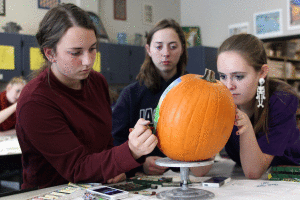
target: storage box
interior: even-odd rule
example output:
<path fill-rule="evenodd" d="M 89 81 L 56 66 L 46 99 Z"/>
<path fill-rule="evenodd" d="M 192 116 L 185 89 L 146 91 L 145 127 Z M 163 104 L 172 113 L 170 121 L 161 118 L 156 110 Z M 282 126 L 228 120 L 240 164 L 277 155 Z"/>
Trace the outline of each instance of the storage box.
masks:
<path fill-rule="evenodd" d="M 271 78 L 284 78 L 284 62 L 282 61 L 278 61 L 268 60 L 269 71 L 268 76 Z"/>
<path fill-rule="evenodd" d="M 286 79 L 287 78 L 295 78 L 295 67 L 291 62 L 287 62 L 285 66 Z"/>

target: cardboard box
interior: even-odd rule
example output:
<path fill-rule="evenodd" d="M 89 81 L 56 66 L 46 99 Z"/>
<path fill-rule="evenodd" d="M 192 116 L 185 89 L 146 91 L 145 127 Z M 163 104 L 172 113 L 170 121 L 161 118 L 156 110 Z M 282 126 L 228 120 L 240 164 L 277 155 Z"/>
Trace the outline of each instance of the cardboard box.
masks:
<path fill-rule="evenodd" d="M 268 60 L 268 64 L 269 68 L 268 76 L 271 78 L 284 78 L 284 62 L 282 61 L 278 61 Z"/>

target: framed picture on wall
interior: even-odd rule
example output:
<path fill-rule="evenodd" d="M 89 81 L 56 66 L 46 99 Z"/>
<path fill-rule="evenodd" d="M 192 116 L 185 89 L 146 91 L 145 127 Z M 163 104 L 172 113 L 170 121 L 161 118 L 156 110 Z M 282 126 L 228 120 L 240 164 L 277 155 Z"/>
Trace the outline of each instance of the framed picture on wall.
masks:
<path fill-rule="evenodd" d="M 249 33 L 249 23 L 247 22 L 243 22 L 245 23 L 241 23 L 233 24 L 228 26 L 229 33 L 229 37 L 236 34 L 245 33 Z"/>
<path fill-rule="evenodd" d="M 184 33 L 186 39 L 187 45 L 187 47 L 200 46 L 201 44 L 201 37 L 200 28 L 197 26 L 183 26 L 182 29 Z"/>
<path fill-rule="evenodd" d="M 154 8 L 152 4 L 148 3 L 144 3 L 146 4 L 142 4 L 142 9 L 143 17 L 142 15 L 143 20 L 143 24 L 148 25 L 153 25 L 154 21 L 154 11 L 153 7 Z"/>
<path fill-rule="evenodd" d="M 5 16 L 6 12 L 5 14 L 5 0 L 0 0 L 0 16 Z"/>
<path fill-rule="evenodd" d="M 126 0 L 114 0 L 114 19 L 119 20 L 125 20 L 127 19 L 126 8 Z"/>
<path fill-rule="evenodd" d="M 60 0 L 38 0 L 38 8 L 45 9 L 51 9 L 53 7 L 57 6 L 60 2 Z"/>
<path fill-rule="evenodd" d="M 288 16 L 287 15 L 288 23 L 288 30 L 291 30 L 300 29 L 300 1 L 298 0 L 287 0 Z"/>
<path fill-rule="evenodd" d="M 272 37 L 282 35 L 283 31 L 282 30 L 282 10 L 280 9 L 276 10 L 274 10 L 266 12 L 255 13 L 254 16 L 254 35 L 255 35 L 260 38 Z"/>

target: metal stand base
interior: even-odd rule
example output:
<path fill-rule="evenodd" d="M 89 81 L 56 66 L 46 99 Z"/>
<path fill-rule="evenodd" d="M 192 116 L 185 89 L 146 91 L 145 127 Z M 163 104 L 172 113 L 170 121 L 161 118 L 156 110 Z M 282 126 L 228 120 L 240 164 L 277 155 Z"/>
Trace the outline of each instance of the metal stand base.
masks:
<path fill-rule="evenodd" d="M 178 188 L 176 189 L 160 192 L 155 196 L 159 199 L 181 200 L 195 200 L 211 199 L 215 196 L 212 192 L 200 189 L 190 188 L 186 189 L 188 190 L 183 190 L 182 188 Z"/>
<path fill-rule="evenodd" d="M 211 199 L 215 196 L 212 192 L 200 189 L 192 188 L 188 188 L 189 171 L 189 167 L 193 167 L 206 166 L 212 164 L 213 164 L 214 160 L 212 159 L 196 162 L 185 162 L 172 160 L 169 158 L 164 158 L 156 160 L 156 164 L 160 166 L 171 167 L 180 167 L 180 174 L 181 180 L 183 184 L 182 184 L 181 188 L 178 188 L 171 190 L 164 191 L 157 194 L 156 197 L 159 199 L 182 200 L 187 200 L 194 199 L 192 200 L 205 199 Z"/>

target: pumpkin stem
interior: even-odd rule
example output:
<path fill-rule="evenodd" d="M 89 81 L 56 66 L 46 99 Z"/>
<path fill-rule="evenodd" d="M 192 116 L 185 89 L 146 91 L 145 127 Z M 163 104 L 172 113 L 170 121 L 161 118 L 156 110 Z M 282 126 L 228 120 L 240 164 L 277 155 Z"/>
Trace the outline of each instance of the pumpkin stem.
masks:
<path fill-rule="evenodd" d="M 216 82 L 217 82 L 215 78 L 215 72 L 206 68 L 205 71 L 205 73 L 203 77 L 201 78 L 206 80 L 207 80 L 207 81 L 215 83 Z"/>

